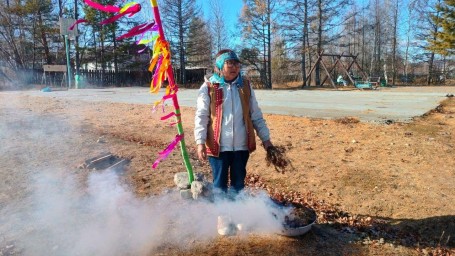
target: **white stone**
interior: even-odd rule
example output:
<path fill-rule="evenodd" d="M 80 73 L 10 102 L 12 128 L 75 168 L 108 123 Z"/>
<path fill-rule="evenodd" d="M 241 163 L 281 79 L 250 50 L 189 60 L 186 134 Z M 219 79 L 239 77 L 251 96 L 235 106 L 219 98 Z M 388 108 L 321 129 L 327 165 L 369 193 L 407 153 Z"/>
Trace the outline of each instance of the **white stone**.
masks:
<path fill-rule="evenodd" d="M 177 187 L 181 189 L 185 189 L 189 188 L 189 183 L 188 176 L 187 172 L 179 172 L 174 175 L 174 182 Z"/>
<path fill-rule="evenodd" d="M 207 198 L 207 199 L 211 198 L 212 194 L 212 191 L 211 184 L 205 181 L 193 181 L 191 185 L 191 190 L 193 198 L 194 199 L 196 200 L 200 198 Z"/>
<path fill-rule="evenodd" d="M 227 216 L 218 216 L 217 230 L 219 235 L 227 236 L 231 236 L 236 234 L 237 228 L 232 222 L 231 218 Z"/>

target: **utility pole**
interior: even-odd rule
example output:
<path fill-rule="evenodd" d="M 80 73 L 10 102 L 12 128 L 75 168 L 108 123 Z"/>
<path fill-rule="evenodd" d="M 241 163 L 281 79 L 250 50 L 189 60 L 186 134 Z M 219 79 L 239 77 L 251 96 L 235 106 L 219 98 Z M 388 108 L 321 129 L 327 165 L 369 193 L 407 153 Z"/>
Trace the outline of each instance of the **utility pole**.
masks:
<path fill-rule="evenodd" d="M 77 78 L 80 79 L 80 71 L 79 46 L 78 28 L 77 24 L 74 29 L 76 29 L 75 44 L 75 66 Z M 78 0 L 75 0 L 74 5 L 74 15 L 76 22 L 78 19 Z M 76 85 L 77 87 L 77 84 Z"/>
<path fill-rule="evenodd" d="M 69 49 L 70 47 L 69 42 L 68 35 L 64 35 L 65 41 L 66 54 L 67 66 L 67 75 L 68 82 L 67 84 L 69 90 L 71 87 L 71 79 L 72 81 L 71 70 Z"/>
<path fill-rule="evenodd" d="M 60 28 L 60 35 L 62 35 L 65 40 L 66 61 L 66 63 L 67 84 L 69 90 L 71 87 L 71 70 L 70 51 L 70 47 L 69 32 L 70 22 L 72 22 L 72 20 L 66 19 L 61 17 L 59 18 Z"/>
<path fill-rule="evenodd" d="M 76 36 L 75 32 L 77 31 L 70 31 L 69 29 L 70 25 L 74 23 L 76 21 L 73 19 L 68 19 L 60 17 L 59 21 L 60 25 L 60 33 L 63 37 L 64 35 L 66 52 L 67 72 L 67 77 L 68 81 L 67 85 L 69 90 L 71 87 L 72 74 L 70 56 L 70 36 Z"/>

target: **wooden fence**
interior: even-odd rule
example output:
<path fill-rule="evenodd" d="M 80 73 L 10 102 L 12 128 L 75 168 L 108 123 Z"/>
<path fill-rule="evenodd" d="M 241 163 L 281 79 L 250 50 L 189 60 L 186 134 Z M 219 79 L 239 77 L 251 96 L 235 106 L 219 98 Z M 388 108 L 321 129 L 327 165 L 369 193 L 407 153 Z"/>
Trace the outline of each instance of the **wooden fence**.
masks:
<path fill-rule="evenodd" d="M 80 69 L 80 83 L 82 87 L 118 87 L 141 86 L 149 86 L 152 78 L 152 73 L 148 71 L 122 71 L 116 72 L 108 70 L 104 71 L 98 70 L 84 70 Z M 60 87 L 63 81 L 63 85 L 66 86 L 65 73 L 61 72 L 48 72 L 44 73 L 42 69 L 27 69 L 20 71 L 23 84 L 39 84 L 43 86 Z M 204 81 L 204 76 L 206 73 L 206 69 L 192 69 L 190 70 L 186 70 L 186 74 L 187 84 L 202 84 Z M 74 87 L 74 75 L 72 75 L 72 84 Z M 178 84 L 181 84 L 177 77 L 175 77 Z M 178 70 L 175 70 L 175 75 L 177 75 Z"/>

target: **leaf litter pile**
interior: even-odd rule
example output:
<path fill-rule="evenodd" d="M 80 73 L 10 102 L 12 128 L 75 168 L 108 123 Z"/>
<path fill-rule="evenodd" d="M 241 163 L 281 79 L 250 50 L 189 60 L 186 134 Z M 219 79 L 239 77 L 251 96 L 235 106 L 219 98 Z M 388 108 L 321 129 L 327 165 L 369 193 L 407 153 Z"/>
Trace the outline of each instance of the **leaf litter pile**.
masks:
<path fill-rule="evenodd" d="M 271 146 L 267 148 L 266 160 L 267 166 L 273 165 L 276 171 L 284 174 L 284 173 L 292 167 L 289 158 L 285 155 L 286 150 L 284 146 Z"/>
<path fill-rule="evenodd" d="M 455 255 L 455 249 L 443 243 L 442 241 L 436 242 L 415 232 L 407 232 L 393 226 L 390 220 L 388 220 L 367 216 L 353 215 L 339 209 L 335 206 L 318 199 L 310 192 L 305 194 L 295 191 L 281 191 L 266 184 L 258 174 L 247 174 L 246 181 L 246 186 L 253 190 L 258 189 L 267 191 L 273 201 L 279 205 L 295 207 L 294 209 L 285 221 L 284 225 L 292 228 L 305 226 L 315 221 L 314 214 L 317 216 L 316 223 L 321 224 L 327 224 L 341 232 L 353 234 L 359 236 L 362 244 L 382 245 L 386 242 L 396 245 L 409 246 L 415 246 L 418 252 L 430 255 L 437 255 L 446 256 Z"/>

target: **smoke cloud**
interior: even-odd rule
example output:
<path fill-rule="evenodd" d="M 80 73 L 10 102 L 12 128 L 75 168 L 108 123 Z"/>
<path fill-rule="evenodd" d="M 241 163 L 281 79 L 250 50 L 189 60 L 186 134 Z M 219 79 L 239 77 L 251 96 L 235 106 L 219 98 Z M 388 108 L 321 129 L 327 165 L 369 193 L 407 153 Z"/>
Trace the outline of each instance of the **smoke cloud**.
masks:
<path fill-rule="evenodd" d="M 2 106 L 0 128 L 0 255 L 143 255 L 151 253 L 163 246 L 189 247 L 196 241 L 209 241 L 217 236 L 217 218 L 221 215 L 228 215 L 235 224 L 242 224 L 247 232 L 262 233 L 276 233 L 281 229 L 282 212 L 271 206 L 270 198 L 264 194 L 253 196 L 243 195 L 235 200 L 219 199 L 214 202 L 185 200 L 181 199 L 178 191 L 170 190 L 159 196 L 144 198 L 137 197 L 128 186 L 120 181 L 119 173 L 114 170 L 94 171 L 86 176 L 78 174 L 69 166 L 77 163 L 67 163 L 67 159 L 79 159 L 104 151 L 103 144 L 95 143 L 97 139 L 85 134 L 83 142 L 79 139 L 83 130 L 65 117 L 49 114 L 37 114 L 22 107 L 15 110 L 15 106 L 27 106 L 27 102 L 16 102 L 10 101 L 8 105 Z M 83 152 L 76 149 L 82 148 Z"/>
<path fill-rule="evenodd" d="M 249 196 L 244 195 L 234 201 L 227 199 L 221 199 L 214 202 L 204 201 L 188 201 L 181 199 L 177 191 L 170 191 L 160 196 L 145 198 L 137 198 L 126 185 L 121 184 L 115 171 L 106 170 L 101 172 L 94 172 L 89 176 L 86 188 L 81 188 L 80 182 L 75 182 L 75 178 L 71 176 L 64 178 L 48 174 L 37 176 L 34 180 L 34 193 L 27 199 L 27 207 L 9 217 L 10 226 L 14 231 L 12 237 L 25 255 L 142 255 L 152 251 L 161 245 L 188 246 L 194 241 L 206 241 L 217 237 L 217 218 L 220 214 L 229 216 L 235 224 L 242 224 L 248 232 L 263 233 L 279 232 L 281 225 L 275 208 L 275 213 L 267 195 Z"/>

